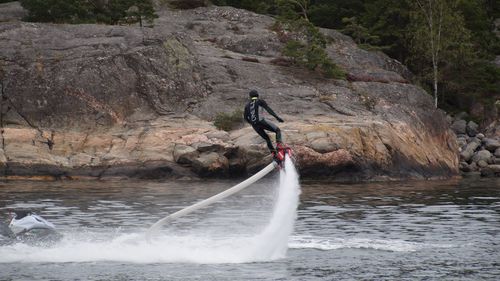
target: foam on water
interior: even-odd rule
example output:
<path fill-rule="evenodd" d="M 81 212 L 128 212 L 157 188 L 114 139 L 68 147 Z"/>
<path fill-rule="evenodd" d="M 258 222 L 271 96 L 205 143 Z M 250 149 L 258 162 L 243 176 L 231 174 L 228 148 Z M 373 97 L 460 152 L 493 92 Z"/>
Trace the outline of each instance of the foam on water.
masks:
<path fill-rule="evenodd" d="M 451 248 L 456 247 L 456 245 L 448 244 L 434 244 L 413 242 L 395 239 L 379 239 L 357 238 L 351 238 L 347 239 L 339 238 L 302 237 L 301 237 L 292 237 L 288 248 L 299 249 L 303 249 L 332 250 L 349 248 L 356 249 L 369 249 L 396 252 L 413 252 L 424 249 L 433 248 Z"/>
<path fill-rule="evenodd" d="M 25 262 L 83 262 L 106 261 L 145 263 L 168 263 L 181 262 L 204 263 L 237 263 L 261 261 L 268 261 L 285 257 L 288 247 L 288 239 L 293 230 L 299 198 L 300 190 L 298 175 L 292 162 L 288 158 L 285 162 L 285 170 L 280 170 L 280 176 L 278 194 L 269 223 L 256 235 L 245 235 L 232 236 L 228 234 L 224 237 L 205 236 L 202 232 L 181 236 L 170 233 L 160 236 L 151 243 L 146 241 L 144 233 L 120 234 L 101 233 L 89 231 L 83 233 L 79 231 L 64 234 L 64 239 L 55 245 L 48 247 L 37 247 L 19 243 L 13 245 L 0 247 L 0 263 Z"/>

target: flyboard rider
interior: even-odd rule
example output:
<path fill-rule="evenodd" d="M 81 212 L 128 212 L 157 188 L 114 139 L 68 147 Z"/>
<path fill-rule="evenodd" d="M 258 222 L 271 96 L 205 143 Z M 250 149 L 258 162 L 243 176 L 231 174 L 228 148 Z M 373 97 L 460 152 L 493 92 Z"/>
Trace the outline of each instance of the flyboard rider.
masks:
<path fill-rule="evenodd" d="M 244 119 L 251 124 L 253 128 L 266 142 L 269 149 L 273 155 L 273 163 L 271 163 L 254 175 L 246 180 L 222 192 L 169 215 L 161 219 L 151 226 L 147 233 L 146 237 L 149 241 L 152 236 L 161 226 L 170 221 L 221 200 L 232 194 L 238 192 L 266 175 L 277 167 L 282 168 L 286 155 L 291 156 L 291 149 L 282 144 L 281 132 L 278 127 L 264 118 L 262 109 L 264 109 L 273 116 L 280 122 L 284 122 L 267 104 L 264 100 L 259 99 L 259 93 L 255 90 L 249 92 L 249 100 L 245 107 L 244 114 Z M 276 148 L 274 147 L 269 135 L 265 132 L 266 130 L 276 133 Z"/>
<path fill-rule="evenodd" d="M 252 125 L 253 129 L 266 141 L 268 148 L 275 158 L 277 152 L 269 136 L 265 131 L 270 131 L 276 133 L 276 144 L 277 148 L 283 147 L 281 133 L 280 128 L 274 124 L 264 118 L 263 109 L 264 109 L 271 115 L 276 118 L 277 121 L 281 123 L 285 121 L 277 115 L 268 105 L 263 99 L 259 99 L 259 94 L 257 90 L 251 90 L 249 93 L 249 102 L 246 104 L 244 112 L 244 117 L 247 122 Z"/>

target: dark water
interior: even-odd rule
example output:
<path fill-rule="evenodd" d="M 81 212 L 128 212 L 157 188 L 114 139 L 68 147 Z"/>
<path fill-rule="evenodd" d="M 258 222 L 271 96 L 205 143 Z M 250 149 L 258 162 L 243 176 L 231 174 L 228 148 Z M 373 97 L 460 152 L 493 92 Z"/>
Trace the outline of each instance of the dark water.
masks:
<path fill-rule="evenodd" d="M 244 257 L 232 243 L 242 243 L 240 237 L 256 235 L 269 219 L 276 193 L 275 180 L 271 178 L 210 208 L 181 219 L 166 230 L 173 240 L 166 244 L 157 244 L 153 247 L 144 241 L 143 233 L 153 223 L 164 215 L 221 191 L 235 183 L 224 181 L 187 181 L 165 182 L 130 181 L 104 182 L 9 182 L 0 184 L 0 219 L 6 220 L 6 210 L 18 208 L 31 208 L 56 225 L 64 236 L 63 240 L 53 245 L 27 245 L 23 243 L 0 247 L 0 280 L 500 280 L 500 180 L 350 184 L 302 182 L 302 191 L 295 229 L 288 242 L 288 252 L 285 258 L 257 262 L 259 254 Z"/>

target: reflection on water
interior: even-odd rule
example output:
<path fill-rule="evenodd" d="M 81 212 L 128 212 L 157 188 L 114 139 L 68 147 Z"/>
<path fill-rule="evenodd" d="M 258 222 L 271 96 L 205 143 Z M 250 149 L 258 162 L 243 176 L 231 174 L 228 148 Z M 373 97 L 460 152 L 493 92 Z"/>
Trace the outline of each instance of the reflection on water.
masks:
<path fill-rule="evenodd" d="M 161 217 L 214 194 L 235 183 L 227 181 L 181 181 L 159 182 L 136 181 L 98 182 L 9 182 L 0 184 L 0 219 L 5 220 L 6 210 L 18 208 L 31 208 L 55 224 L 65 236 L 65 245 L 39 249 L 20 244 L 0 248 L 0 280 L 286 280 L 496 280 L 500 274 L 500 180 L 495 180 L 344 184 L 319 182 L 303 182 L 301 199 L 295 231 L 288 244 L 290 249 L 287 258 L 269 262 L 234 264 L 200 264 L 186 263 L 181 259 L 183 250 L 198 250 L 206 244 L 214 248 L 232 239 L 241 239 L 259 232 L 269 219 L 276 195 L 275 178 L 270 178 L 237 195 L 226 199 L 219 204 L 181 219 L 165 230 L 187 244 L 185 248 L 168 249 L 168 244 L 156 249 L 142 240 L 143 231 Z M 198 237 L 199 248 L 192 246 L 194 236 Z M 219 257 L 222 262 L 232 253 L 224 251 L 224 257 Z M 215 250 L 208 260 L 217 259 Z M 154 261 L 162 256 L 167 263 Z M 130 258 L 119 253 L 129 253 Z"/>

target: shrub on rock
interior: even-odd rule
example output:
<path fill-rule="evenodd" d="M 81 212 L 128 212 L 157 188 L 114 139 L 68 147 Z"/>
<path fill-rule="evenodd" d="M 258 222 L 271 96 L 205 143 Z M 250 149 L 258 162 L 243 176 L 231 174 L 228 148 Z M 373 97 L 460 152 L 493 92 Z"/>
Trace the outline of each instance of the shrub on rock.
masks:
<path fill-rule="evenodd" d="M 214 120 L 214 125 L 217 129 L 226 131 L 230 131 L 237 128 L 239 126 L 243 123 L 243 112 L 240 110 L 236 110 L 231 113 L 219 112 L 216 116 Z"/>

